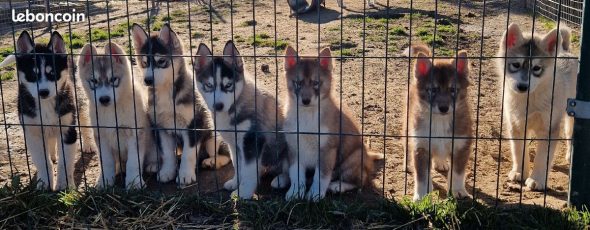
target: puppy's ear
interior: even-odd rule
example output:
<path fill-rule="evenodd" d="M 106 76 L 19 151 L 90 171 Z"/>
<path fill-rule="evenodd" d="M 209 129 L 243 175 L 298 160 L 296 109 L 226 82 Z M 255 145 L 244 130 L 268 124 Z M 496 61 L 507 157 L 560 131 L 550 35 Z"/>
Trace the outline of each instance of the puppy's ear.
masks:
<path fill-rule="evenodd" d="M 425 54 L 421 52 L 417 54 L 418 57 L 416 61 L 415 68 L 415 77 L 418 79 L 428 78 L 430 74 L 430 70 L 432 66 L 432 64 L 431 57 L 429 57 Z"/>
<path fill-rule="evenodd" d="M 203 43 L 201 43 L 198 48 L 195 59 L 193 60 L 193 64 L 194 68 L 197 73 L 201 72 L 211 63 L 212 59 L 212 53 L 208 47 Z"/>
<path fill-rule="evenodd" d="M 53 53 L 61 54 L 65 54 L 66 52 L 66 46 L 64 41 L 61 35 L 56 31 L 55 30 L 52 34 L 52 35 L 48 44 L 48 48 L 53 51 Z"/>
<path fill-rule="evenodd" d="M 33 50 L 35 45 L 34 44 L 28 32 L 27 31 L 23 31 L 20 35 L 18 39 L 16 44 L 17 44 L 16 50 L 17 54 L 22 53 L 31 53 Z"/>
<path fill-rule="evenodd" d="M 522 32 L 519 27 L 517 23 L 512 23 L 505 32 L 501 41 L 500 46 L 502 48 L 511 49 L 519 45 L 524 41 L 524 36 L 523 38 Z"/>
<path fill-rule="evenodd" d="M 234 67 L 237 71 L 241 73 L 244 70 L 243 65 L 243 60 L 239 52 L 235 46 L 235 44 L 231 40 L 226 43 L 226 44 L 223 51 L 224 58 L 223 58 L 225 63 L 229 65 Z"/>
<path fill-rule="evenodd" d="M 561 36 L 558 30 L 557 29 L 553 29 L 547 34 L 545 36 L 542 40 L 540 45 L 543 50 L 547 53 L 553 55 L 555 54 L 557 48 L 558 51 L 562 50 L 563 45 L 562 42 Z"/>
<path fill-rule="evenodd" d="M 293 69 L 297 65 L 297 61 L 298 57 L 297 51 L 289 45 L 286 47 L 285 54 L 285 70 L 289 70 Z"/>
<path fill-rule="evenodd" d="M 467 52 L 464 50 L 460 50 L 457 55 L 457 59 L 453 60 L 452 64 L 455 68 L 456 67 L 457 72 L 460 76 L 464 76 L 467 77 L 469 73 L 469 61 L 467 58 Z"/>
<path fill-rule="evenodd" d="M 124 56 L 125 54 L 125 52 L 118 44 L 114 43 L 109 43 L 104 47 L 105 49 L 105 54 L 110 55 L 111 55 L 112 59 L 113 60 L 118 64 L 124 64 L 128 63 L 128 59 Z"/>
<path fill-rule="evenodd" d="M 571 29 L 564 24 L 563 23 L 559 25 L 560 29 L 559 32 L 562 39 L 562 49 L 565 51 L 570 51 L 571 39 Z"/>
<path fill-rule="evenodd" d="M 139 54 L 142 47 L 147 41 L 148 37 L 148 35 L 142 27 L 136 23 L 134 23 L 131 30 L 132 30 L 131 35 L 132 33 L 132 38 L 135 50 Z"/>
<path fill-rule="evenodd" d="M 162 26 L 162 27 L 160 31 L 159 37 L 167 47 L 177 51 L 181 50 L 182 46 L 180 41 L 176 33 L 171 29 L 169 24 L 167 23 Z"/>
<path fill-rule="evenodd" d="M 87 44 L 82 48 L 78 62 L 78 66 L 82 67 L 83 66 L 90 64 L 92 59 L 97 53 L 96 49 L 93 45 Z"/>
<path fill-rule="evenodd" d="M 333 69 L 332 58 L 331 51 L 329 47 L 328 47 L 321 50 L 319 56 L 320 68 L 330 71 Z"/>

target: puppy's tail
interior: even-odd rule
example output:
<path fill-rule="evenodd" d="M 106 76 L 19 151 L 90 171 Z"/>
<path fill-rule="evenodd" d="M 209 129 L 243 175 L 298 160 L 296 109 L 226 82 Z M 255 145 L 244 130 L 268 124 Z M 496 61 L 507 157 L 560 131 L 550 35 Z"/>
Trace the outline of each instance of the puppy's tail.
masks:
<path fill-rule="evenodd" d="M 418 56 L 418 53 L 422 53 L 426 55 L 427 56 L 433 56 L 429 47 L 423 44 L 418 44 L 416 45 L 412 45 L 412 46 L 407 48 L 403 51 L 402 55 L 406 57 L 413 57 Z"/>
<path fill-rule="evenodd" d="M 12 64 L 16 62 L 16 58 L 15 55 L 10 55 L 6 57 L 0 64 L 0 68 L 3 68 Z"/>

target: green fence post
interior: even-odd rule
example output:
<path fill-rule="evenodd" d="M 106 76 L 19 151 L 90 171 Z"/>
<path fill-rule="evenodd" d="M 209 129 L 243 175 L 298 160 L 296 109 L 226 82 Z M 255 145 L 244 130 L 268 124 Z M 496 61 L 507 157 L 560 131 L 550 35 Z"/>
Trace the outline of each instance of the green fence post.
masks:
<path fill-rule="evenodd" d="M 573 152 L 572 161 L 570 169 L 570 181 L 569 204 L 579 209 L 585 206 L 590 208 L 590 120 L 575 118 L 573 141 Z M 585 0 L 582 23 L 580 63 L 578 75 L 576 100 L 585 101 L 590 101 L 590 0 Z"/>

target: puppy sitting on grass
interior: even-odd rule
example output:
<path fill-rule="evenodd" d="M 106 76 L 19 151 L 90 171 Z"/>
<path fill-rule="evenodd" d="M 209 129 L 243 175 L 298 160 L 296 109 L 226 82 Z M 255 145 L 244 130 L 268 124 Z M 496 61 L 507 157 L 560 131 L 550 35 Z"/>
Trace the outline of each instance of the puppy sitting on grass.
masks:
<path fill-rule="evenodd" d="M 469 64 L 466 51 L 458 51 L 457 59 L 441 59 L 431 60 L 432 55 L 429 47 L 422 45 L 417 45 L 407 49 L 405 54 L 409 56 L 418 57 L 414 65 L 414 76 L 410 86 L 408 115 L 409 119 L 409 149 L 414 159 L 414 176 L 415 186 L 413 199 L 418 200 L 422 198 L 428 193 L 432 191 L 432 177 L 430 171 L 432 158 L 435 168 L 440 171 L 449 171 L 448 179 L 451 192 L 454 197 L 459 198 L 470 197 L 465 188 L 465 173 L 471 149 L 472 124 L 467 96 L 469 83 Z"/>

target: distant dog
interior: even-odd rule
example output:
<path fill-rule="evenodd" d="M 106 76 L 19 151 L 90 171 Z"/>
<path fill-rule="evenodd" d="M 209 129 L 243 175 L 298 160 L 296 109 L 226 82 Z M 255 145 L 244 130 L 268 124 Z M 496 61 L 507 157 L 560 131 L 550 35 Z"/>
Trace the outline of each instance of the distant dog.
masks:
<path fill-rule="evenodd" d="M 225 189 L 232 190 L 242 198 L 248 199 L 252 197 L 258 185 L 258 176 L 263 174 L 266 168 L 277 171 L 281 174 L 274 179 L 271 185 L 276 188 L 287 187 L 289 180 L 286 173 L 287 163 L 287 148 L 284 134 L 276 131 L 281 131 L 284 117 L 281 105 L 272 93 L 255 87 L 252 77 L 245 71 L 243 60 L 233 42 L 228 40 L 224 48 L 223 57 L 211 57 L 212 53 L 205 44 L 200 44 L 194 66 L 197 75 L 198 87 L 214 116 L 216 128 L 231 148 L 231 156 L 235 172 L 233 178 L 224 184 Z"/>
<path fill-rule="evenodd" d="M 149 86 L 149 107 L 148 112 L 152 125 L 159 130 L 157 138 L 161 151 L 162 165 L 158 173 L 158 180 L 163 183 L 174 179 L 176 172 L 176 157 L 177 141 L 182 144 L 182 156 L 177 181 L 180 186 L 185 186 L 196 181 L 197 150 L 200 150 L 201 145 L 205 145 L 209 157 L 202 162 L 204 166 L 218 168 L 228 163 L 230 159 L 227 155 L 217 155 L 219 147 L 223 144 L 213 131 L 213 125 L 211 116 L 202 97 L 195 89 L 192 76 L 187 68 L 183 56 L 183 46 L 177 35 L 168 24 L 164 25 L 159 33 L 155 33 L 149 36 L 140 25 L 134 24 L 132 28 L 132 36 L 136 53 L 139 55 L 138 62 L 143 71 L 144 83 Z"/>
<path fill-rule="evenodd" d="M 552 166 L 557 141 L 550 141 L 539 140 L 532 172 L 529 176 L 529 154 L 525 138 L 530 138 L 534 135 L 538 139 L 558 139 L 560 135 L 560 128 L 563 124 L 565 136 L 570 139 L 572 130 L 572 119 L 564 116 L 568 97 L 575 97 L 576 76 L 578 67 L 578 61 L 570 58 L 576 58 L 569 51 L 570 30 L 562 24 L 560 30 L 554 29 L 545 35 L 536 34 L 532 36 L 522 32 L 517 24 L 511 24 L 499 43 L 498 56 L 508 58 L 496 59 L 496 67 L 498 76 L 505 80 L 504 91 L 504 116 L 507 121 L 513 165 L 508 177 L 512 181 L 519 181 L 524 180 L 527 187 L 534 190 L 545 190 L 548 171 Z M 557 60 L 553 57 L 557 56 Z"/>
<path fill-rule="evenodd" d="M 317 9 L 321 5 L 325 5 L 325 0 L 313 0 L 309 5 L 306 0 L 287 0 L 287 2 L 290 8 L 291 14 L 292 15 L 302 14 L 310 12 Z M 374 7 L 375 5 L 374 0 L 366 0 L 367 3 L 369 7 Z M 344 0 L 337 0 L 338 6 L 341 8 L 345 8 L 343 1 Z"/>
<path fill-rule="evenodd" d="M 414 75 L 410 86 L 408 115 L 409 149 L 413 157 L 414 171 L 414 201 L 419 200 L 432 190 L 431 162 L 433 162 L 434 168 L 440 171 L 449 171 L 448 181 L 452 195 L 457 198 L 470 197 L 465 188 L 465 172 L 471 151 L 472 124 L 469 105 L 467 101 L 469 81 L 469 64 L 466 51 L 458 51 L 458 59 L 441 59 L 431 60 L 432 55 L 429 47 L 422 45 L 415 45 L 406 50 L 406 56 L 418 57 L 413 67 Z"/>
<path fill-rule="evenodd" d="M 100 174 L 97 180 L 96 187 L 102 187 L 113 186 L 116 176 L 121 170 L 120 166 L 126 162 L 126 166 L 122 168 L 126 173 L 125 184 L 128 189 L 137 189 L 145 186 L 142 176 L 143 163 L 146 155 L 153 151 L 149 119 L 147 115 L 147 89 L 132 79 L 130 62 L 122 48 L 113 42 L 105 47 L 104 56 L 97 56 L 96 48 L 89 44 L 84 46 L 78 61 L 79 75 L 87 95 L 90 100 L 90 115 L 95 132 L 96 138 L 100 147 Z M 103 126 L 108 128 L 98 128 Z"/>
<path fill-rule="evenodd" d="M 19 83 L 18 106 L 19 117 L 25 133 L 26 146 L 37 169 L 38 189 L 45 189 L 61 190 L 75 187 L 74 174 L 74 165 L 79 144 L 77 142 L 78 133 L 76 127 L 78 123 L 76 100 L 74 93 L 75 87 L 70 75 L 74 66 L 66 53 L 66 46 L 62 37 L 58 32 L 53 32 L 49 44 L 34 44 L 28 32 L 23 31 L 16 42 L 16 54 L 13 60 L 16 61 Z M 81 122 L 88 122 L 87 114 L 82 113 L 79 118 Z M 55 181 L 53 175 L 54 167 L 57 167 L 57 178 Z M 57 159 L 56 165 L 52 162 Z"/>
<path fill-rule="evenodd" d="M 329 48 L 322 49 L 319 57 L 303 57 L 299 58 L 297 52 L 288 45 L 285 56 L 285 72 L 288 92 L 287 109 L 284 127 L 289 148 L 289 174 L 291 186 L 286 195 L 286 199 L 304 198 L 309 200 L 316 201 L 324 198 L 327 190 L 335 193 L 348 191 L 362 186 L 370 181 L 374 171 L 374 161 L 381 157 L 377 154 L 372 154 L 363 143 L 359 126 L 352 115 L 346 107 L 340 107 L 332 93 L 333 66 L 331 52 Z M 306 173 L 307 169 L 314 170 L 313 183 L 306 193 Z M 294 135 L 289 132 L 300 132 Z"/>

